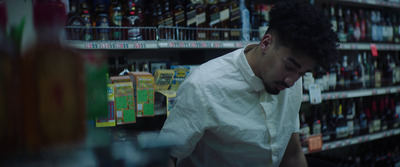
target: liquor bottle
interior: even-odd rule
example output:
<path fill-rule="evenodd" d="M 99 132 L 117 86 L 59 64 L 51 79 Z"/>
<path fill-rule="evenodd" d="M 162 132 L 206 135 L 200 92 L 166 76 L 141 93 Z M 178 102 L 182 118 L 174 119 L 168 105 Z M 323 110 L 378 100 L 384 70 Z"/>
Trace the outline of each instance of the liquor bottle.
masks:
<path fill-rule="evenodd" d="M 197 37 L 196 35 L 197 40 L 206 40 L 208 38 L 207 34 L 207 30 L 204 29 L 207 28 L 206 10 L 205 6 L 202 1 L 201 3 L 199 3 L 195 4 L 196 12 L 196 21 L 197 33 Z"/>
<path fill-rule="evenodd" d="M 397 20 L 398 15 L 394 13 L 393 12 L 391 18 L 393 29 L 393 43 L 398 43 L 400 42 L 399 25 L 398 18 Z"/>
<path fill-rule="evenodd" d="M 261 10 L 260 25 L 258 29 L 259 31 L 259 38 L 262 39 L 268 29 L 269 23 L 269 12 L 271 5 L 261 4 Z"/>
<path fill-rule="evenodd" d="M 86 107 L 87 102 L 85 90 L 86 90 L 85 83 L 86 79 L 83 60 L 83 55 L 64 47 L 60 39 L 60 35 L 64 31 L 62 26 L 65 26 L 65 5 L 60 1 L 56 1 L 49 3 L 45 2 L 39 3 L 33 3 L 32 14 L 32 19 L 37 39 L 29 49 L 22 54 L 20 62 L 19 87 L 22 94 L 19 100 L 21 107 L 24 112 L 17 118 L 22 120 L 18 127 L 23 128 L 23 142 L 19 143 L 23 145 L 24 151 L 35 152 L 39 151 L 45 148 L 53 148 L 63 146 L 67 143 L 74 145 L 83 142 L 87 133 L 85 122 L 90 114 Z M 102 96 L 102 92 L 97 95 Z M 3 135 L 1 138 L 8 137 Z"/>
<path fill-rule="evenodd" d="M 364 14 L 365 14 L 362 9 L 359 9 L 359 13 L 360 29 L 361 34 L 360 39 L 360 41 L 366 42 L 367 40 L 367 22 L 366 18 Z"/>
<path fill-rule="evenodd" d="M 250 13 L 246 6 L 245 1 L 246 0 L 240 0 L 240 4 L 241 20 L 241 26 L 242 32 L 241 30 L 242 36 L 241 40 L 242 39 L 244 41 L 250 41 L 250 34 L 251 30 L 250 21 Z"/>
<path fill-rule="evenodd" d="M 239 2 L 238 4 L 237 0 L 231 0 L 230 7 L 230 28 L 232 29 L 230 33 L 231 39 L 232 40 L 239 40 L 241 39 L 240 35 L 240 31 L 238 29 L 242 28 L 241 27 L 241 16 Z"/>
<path fill-rule="evenodd" d="M 330 111 L 330 115 L 328 123 L 328 127 L 331 127 L 328 129 L 331 129 L 331 134 L 330 139 L 332 140 L 336 140 L 337 138 L 336 132 L 337 124 L 337 108 L 338 104 L 337 100 L 332 100 L 331 102 L 330 100 L 329 110 L 327 111 Z"/>
<path fill-rule="evenodd" d="M 367 119 L 368 126 L 367 124 L 368 129 L 368 133 L 370 134 L 374 133 L 375 129 L 373 116 L 372 115 L 371 108 L 369 108 L 373 105 L 371 103 L 371 106 L 370 106 L 366 108 L 365 107 L 365 112 Z"/>
<path fill-rule="evenodd" d="M 340 77 L 338 77 L 339 81 L 339 85 L 342 90 L 349 90 L 350 88 L 351 79 L 350 77 L 351 71 L 348 65 L 348 57 L 345 55 L 344 54 L 342 65 L 340 69 Z"/>
<path fill-rule="evenodd" d="M 174 18 L 174 25 L 177 29 L 176 30 L 176 39 L 179 40 L 185 40 L 186 34 L 184 29 L 181 29 L 186 26 L 185 19 L 185 8 L 182 1 L 180 0 L 178 0 L 174 5 L 174 10 L 173 14 Z"/>
<path fill-rule="evenodd" d="M 384 22 L 382 21 L 383 19 L 381 17 L 381 12 L 379 11 L 377 11 L 376 16 L 376 20 L 378 28 L 377 31 L 377 37 L 378 37 L 377 41 L 379 42 L 383 42 L 383 38 L 384 34 L 383 35 L 384 31 L 383 33 L 384 27 Z"/>
<path fill-rule="evenodd" d="M 394 60 L 393 62 L 392 57 L 389 53 L 385 56 L 387 57 L 382 62 L 382 86 L 389 86 L 393 85 L 393 66 Z"/>
<path fill-rule="evenodd" d="M 345 20 L 345 31 L 347 34 L 347 42 L 354 42 L 355 40 L 354 36 L 354 32 L 355 28 L 354 30 L 355 25 L 354 24 L 354 20 L 352 19 L 351 12 L 349 8 L 346 9 Z"/>
<path fill-rule="evenodd" d="M 257 30 L 260 26 L 261 16 L 260 9 L 260 5 L 256 5 L 253 1 L 250 1 L 250 8 L 249 6 L 250 16 L 251 30 Z M 249 40 L 256 41 L 260 41 L 260 38 L 258 34 L 256 34 L 252 31 L 250 31 L 251 37 L 251 39 Z"/>
<path fill-rule="evenodd" d="M 303 92 L 304 94 L 308 93 L 309 89 L 309 86 L 312 84 L 314 84 L 314 80 L 313 73 L 311 72 L 306 72 L 304 76 L 302 77 L 303 81 Z"/>
<path fill-rule="evenodd" d="M 91 13 L 90 13 L 88 4 L 86 3 L 82 3 L 80 9 L 80 11 L 81 17 L 84 23 L 85 29 L 84 27 L 83 34 L 83 38 L 85 41 L 92 40 L 93 40 L 93 36 L 92 21 Z"/>
<path fill-rule="evenodd" d="M 373 132 L 377 132 L 381 130 L 381 121 L 378 114 L 377 104 L 376 99 L 373 99 L 371 105 L 371 111 L 372 125 L 374 130 L 373 131 Z"/>
<path fill-rule="evenodd" d="M 386 12 L 385 18 L 386 26 L 387 36 L 387 40 L 385 40 L 389 43 L 392 43 L 394 40 L 394 29 L 393 25 L 389 12 Z"/>
<path fill-rule="evenodd" d="M 375 86 L 376 79 L 375 78 L 375 74 L 377 69 L 375 67 L 373 59 L 374 59 L 369 52 L 367 55 L 367 59 L 370 69 L 369 67 L 370 71 L 369 69 L 370 83 L 370 88 L 374 88 Z"/>
<path fill-rule="evenodd" d="M 219 29 L 221 25 L 220 24 L 220 9 L 218 5 L 216 0 L 206 0 L 207 4 L 207 10 L 206 14 L 207 18 L 207 23 L 209 24 L 209 28 L 212 28 Z M 209 39 L 212 40 L 220 40 L 220 31 L 218 30 L 210 30 L 210 34 Z"/>
<path fill-rule="evenodd" d="M 142 14 L 142 9 L 139 5 L 139 4 L 134 1 L 128 1 L 126 5 L 125 4 L 126 8 L 124 14 L 123 26 L 128 28 L 124 28 L 124 30 L 126 30 L 125 34 L 127 34 L 127 40 L 142 40 L 143 38 L 142 32 L 140 27 L 142 26 L 142 19 L 143 21 Z"/>
<path fill-rule="evenodd" d="M 170 9 L 170 4 L 168 0 L 164 2 L 164 7 L 162 12 L 164 17 L 164 24 L 165 28 L 163 32 L 162 29 L 160 33 L 162 33 L 164 37 L 164 38 L 161 39 L 171 40 L 169 39 L 175 39 L 174 34 L 174 32 L 172 28 L 174 25 L 173 18 L 173 14 Z"/>
<path fill-rule="evenodd" d="M 186 6 L 185 9 L 186 27 L 188 27 L 188 30 L 186 34 L 186 39 L 189 40 L 196 40 L 196 9 L 194 4 L 189 2 Z"/>
<path fill-rule="evenodd" d="M 166 25 L 164 24 L 164 20 L 163 9 L 160 3 L 155 3 L 155 7 L 157 20 L 157 27 L 162 26 Z M 163 36 L 164 34 L 165 33 L 161 33 L 160 36 Z"/>
<path fill-rule="evenodd" d="M 331 1 L 330 8 L 330 23 L 331 21 L 333 31 L 337 32 L 338 28 L 337 23 L 338 25 L 335 13 L 334 3 L 332 2 Z"/>
<path fill-rule="evenodd" d="M 393 98 L 388 95 L 386 95 L 385 100 L 385 113 L 388 124 L 388 129 L 398 128 L 398 125 L 395 126 L 396 113 L 395 112 L 395 102 L 394 98 Z"/>
<path fill-rule="evenodd" d="M 399 56 L 394 56 L 393 59 L 394 57 L 394 61 L 393 61 L 391 66 L 393 67 L 393 82 L 395 85 L 399 85 L 400 81 L 400 60 Z"/>
<path fill-rule="evenodd" d="M 374 79 L 374 87 L 381 87 L 381 70 L 378 65 L 378 60 L 377 60 L 378 58 L 376 57 L 371 58 L 373 59 L 373 63 L 374 75 L 373 73 Z"/>
<path fill-rule="evenodd" d="M 379 101 L 380 102 L 378 114 L 378 119 L 380 119 L 381 123 L 381 130 L 384 131 L 388 129 L 388 124 L 386 112 L 385 107 L 386 109 L 385 104 L 388 107 L 389 104 L 384 101 L 386 101 L 385 98 L 381 97 Z"/>
<path fill-rule="evenodd" d="M 357 58 L 358 60 L 356 64 L 355 63 L 355 68 L 352 72 L 352 89 L 356 89 L 365 88 L 366 83 L 365 82 L 364 78 L 365 74 L 365 69 L 363 65 L 361 53 L 359 53 Z"/>
<path fill-rule="evenodd" d="M 361 25 L 359 17 L 355 11 L 353 13 L 354 30 L 353 35 L 353 39 L 356 41 L 354 42 L 359 42 L 361 39 Z"/>
<path fill-rule="evenodd" d="M 337 18 L 338 22 L 337 27 L 338 37 L 340 42 L 347 42 L 347 34 L 345 32 L 345 24 L 343 16 L 343 12 L 341 6 L 339 6 L 338 9 L 338 20 Z"/>
<path fill-rule="evenodd" d="M 343 112 L 342 104 L 339 104 L 338 107 L 337 114 L 336 133 L 336 137 L 337 139 L 344 138 L 348 137 L 348 133 L 349 129 L 348 128 L 347 119 L 344 117 Z"/>
<path fill-rule="evenodd" d="M 337 74 L 337 70 L 336 66 L 332 64 L 329 69 L 328 75 L 328 79 L 329 91 L 333 91 L 336 90 Z"/>
<path fill-rule="evenodd" d="M 395 118 L 394 125 L 392 125 L 396 128 L 400 126 L 400 95 L 398 94 L 397 94 L 393 97 L 395 97 L 393 101 L 395 102 L 392 102 L 396 104 L 394 104 L 395 106 L 394 108 L 395 112 Z"/>
<path fill-rule="evenodd" d="M 327 142 L 331 140 L 331 136 L 332 130 L 328 124 L 327 119 L 327 114 L 325 113 L 323 113 L 321 119 L 321 128 L 322 140 L 323 142 Z"/>
<path fill-rule="evenodd" d="M 355 133 L 355 120 L 354 122 L 355 114 L 355 106 L 353 98 L 348 100 L 344 101 L 344 110 L 346 113 L 347 125 L 348 131 L 348 135 L 349 137 L 353 137 Z M 357 123 L 358 125 L 358 122 Z"/>
<path fill-rule="evenodd" d="M 71 6 L 70 11 L 67 17 L 68 18 L 68 22 L 67 24 L 72 28 L 68 28 L 67 31 L 67 39 L 70 40 L 82 40 L 82 35 L 83 37 L 82 30 L 82 26 L 84 26 L 84 22 L 80 15 L 80 14 L 77 10 L 75 5 L 73 4 L 69 5 Z"/>
<path fill-rule="evenodd" d="M 321 108 L 321 104 L 316 104 L 318 105 L 312 105 L 311 107 L 313 120 L 312 121 L 312 132 L 310 132 L 314 135 L 322 134 L 321 133 L 321 128 L 322 130 L 321 123 L 321 122 L 319 118 L 320 116 L 319 117 L 321 110 L 320 112 Z"/>
<path fill-rule="evenodd" d="M 357 110 L 356 110 L 358 113 L 358 118 L 360 129 L 360 131 L 359 129 L 361 135 L 367 134 L 368 132 L 368 124 L 367 115 L 365 114 L 364 107 L 363 100 L 360 96 L 360 98 L 357 98 L 357 108 L 356 106 Z"/>
<path fill-rule="evenodd" d="M 371 68 L 370 65 L 367 60 L 367 52 L 364 51 L 363 54 L 363 58 L 362 62 L 364 69 L 364 73 L 363 77 L 365 84 L 365 88 L 370 88 L 371 86 L 371 79 L 370 75 L 371 71 L 370 73 Z"/>
<path fill-rule="evenodd" d="M 366 36 L 365 42 L 372 42 L 372 26 L 371 15 L 371 11 L 369 10 L 364 10 L 363 14 L 364 12 L 364 14 L 366 29 L 366 34 L 365 38 Z"/>
<path fill-rule="evenodd" d="M 229 7 L 227 0 L 219 0 L 218 5 L 220 9 L 220 28 L 222 28 L 221 35 L 220 33 L 221 40 L 229 40 L 230 38 L 230 34 L 228 30 L 225 29 L 229 29 L 230 20 L 229 17 L 230 14 Z"/>
<path fill-rule="evenodd" d="M 122 29 L 120 29 L 122 25 L 123 18 L 122 17 L 122 11 L 121 6 L 117 0 L 113 0 L 115 1 L 112 1 L 112 5 L 110 7 L 110 14 L 111 26 L 113 26 L 111 29 L 111 39 L 114 40 L 122 40 Z"/>
<path fill-rule="evenodd" d="M 310 128 L 306 121 L 305 114 L 305 112 L 303 111 L 300 116 L 300 137 L 301 143 L 303 147 L 307 146 L 308 138 L 310 135 Z"/>
<path fill-rule="evenodd" d="M 324 70 L 322 66 L 319 66 L 315 72 L 315 80 L 314 80 L 316 84 L 319 84 L 320 88 L 320 89 L 322 92 L 327 90 L 327 86 L 325 85 L 327 85 L 326 80 L 327 82 L 326 76 L 327 72 Z"/>
<path fill-rule="evenodd" d="M 109 40 L 109 31 L 110 25 L 106 9 L 105 3 L 101 2 L 99 3 L 97 3 L 96 8 L 96 39 L 106 41 L 104 40 Z"/>
<path fill-rule="evenodd" d="M 371 41 L 375 42 L 379 41 L 379 35 L 378 33 L 379 29 L 377 16 L 377 12 L 375 11 L 371 11 L 370 15 L 371 25 Z"/>

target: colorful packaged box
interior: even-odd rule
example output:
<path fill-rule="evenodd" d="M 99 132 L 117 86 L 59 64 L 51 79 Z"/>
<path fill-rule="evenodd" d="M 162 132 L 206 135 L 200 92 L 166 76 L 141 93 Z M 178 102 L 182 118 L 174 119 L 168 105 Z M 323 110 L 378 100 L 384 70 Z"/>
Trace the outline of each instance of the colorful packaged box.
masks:
<path fill-rule="evenodd" d="M 136 122 L 135 106 L 134 99 L 133 86 L 132 82 L 118 82 L 114 84 L 115 90 L 115 98 L 114 102 L 115 108 L 115 116 L 117 121 L 117 125 L 127 124 Z"/>
<path fill-rule="evenodd" d="M 155 84 L 155 90 L 168 90 L 171 84 L 175 74 L 175 71 L 173 70 L 156 70 L 154 78 Z"/>
<path fill-rule="evenodd" d="M 125 75 L 121 76 L 111 76 L 110 79 L 112 84 L 117 83 L 131 82 L 130 77 L 128 75 Z"/>
<path fill-rule="evenodd" d="M 111 127 L 116 126 L 115 115 L 115 104 L 115 91 L 114 84 L 108 84 L 107 87 L 107 97 L 108 111 L 108 115 L 104 116 L 98 116 L 96 120 L 96 127 Z"/>
<path fill-rule="evenodd" d="M 129 75 L 133 84 L 134 90 L 136 109 L 136 116 L 139 117 L 154 116 L 154 78 L 152 74 L 148 72 L 130 72 Z"/>
<path fill-rule="evenodd" d="M 171 84 L 171 90 L 177 90 L 178 88 L 182 83 L 185 79 L 189 73 L 190 71 L 190 67 L 188 66 L 178 65 L 174 65 L 170 67 L 175 71 L 175 74 Z"/>

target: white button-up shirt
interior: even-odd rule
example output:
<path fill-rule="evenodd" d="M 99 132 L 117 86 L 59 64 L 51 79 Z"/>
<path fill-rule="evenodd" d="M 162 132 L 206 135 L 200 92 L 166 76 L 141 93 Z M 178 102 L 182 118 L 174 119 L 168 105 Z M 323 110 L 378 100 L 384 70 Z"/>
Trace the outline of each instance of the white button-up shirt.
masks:
<path fill-rule="evenodd" d="M 171 111 L 160 133 L 161 137 L 180 140 L 182 144 L 174 147 L 171 152 L 171 156 L 178 158 L 177 166 L 202 166 L 206 167 L 241 166 L 249 167 L 264 166 L 279 166 L 292 133 L 299 132 L 299 111 L 302 98 L 302 89 L 301 80 L 297 81 L 294 86 L 281 91 L 279 95 L 272 95 L 265 92 L 262 80 L 255 75 L 249 65 L 242 48 L 203 64 L 190 74 L 179 89 Z M 246 47 L 255 47 L 250 45 Z"/>

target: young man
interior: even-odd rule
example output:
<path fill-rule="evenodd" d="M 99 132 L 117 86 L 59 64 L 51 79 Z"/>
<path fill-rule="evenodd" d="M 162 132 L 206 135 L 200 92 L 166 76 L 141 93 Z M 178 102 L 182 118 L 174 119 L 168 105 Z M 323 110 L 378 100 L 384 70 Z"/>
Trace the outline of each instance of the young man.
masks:
<path fill-rule="evenodd" d="M 306 160 L 301 148 L 299 136 L 299 110 L 302 99 L 302 85 L 301 76 L 307 72 L 312 70 L 315 64 L 330 62 L 336 57 L 336 43 L 337 35 L 332 30 L 329 21 L 320 10 L 310 4 L 292 3 L 275 4 L 270 13 L 270 22 L 268 30 L 259 44 L 248 45 L 243 49 L 239 49 L 203 64 L 191 73 L 179 89 L 171 111 L 160 134 L 161 137 L 180 141 L 181 144 L 171 149 L 171 156 L 177 159 L 177 166 L 189 167 L 196 166 L 210 167 L 215 166 L 244 166 L 248 167 L 265 166 L 307 166 Z"/>

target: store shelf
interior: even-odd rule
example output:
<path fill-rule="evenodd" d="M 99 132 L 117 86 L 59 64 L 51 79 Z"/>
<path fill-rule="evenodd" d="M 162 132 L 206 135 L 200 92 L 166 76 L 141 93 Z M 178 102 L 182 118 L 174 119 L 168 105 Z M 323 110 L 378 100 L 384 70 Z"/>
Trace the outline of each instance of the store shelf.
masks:
<path fill-rule="evenodd" d="M 146 41 L 142 40 L 134 41 L 122 41 L 124 40 L 118 41 L 86 41 L 72 40 L 68 40 L 64 42 L 66 46 L 79 49 L 108 49 L 112 50 L 131 49 L 154 49 L 159 48 L 158 43 L 157 41 Z"/>
<path fill-rule="evenodd" d="M 240 48 L 252 43 L 259 43 L 256 41 L 196 41 L 174 40 L 168 40 L 162 41 L 150 40 L 152 41 L 142 40 L 130 41 L 126 40 L 108 41 L 89 41 L 71 40 L 67 40 L 63 42 L 66 46 L 79 49 L 107 49 L 111 50 L 134 49 L 149 49 L 172 48 L 188 48 L 217 49 L 221 49 Z M 371 44 L 367 43 L 340 43 L 338 50 L 371 50 Z M 375 44 L 376 48 L 381 51 L 400 51 L 400 44 Z"/>
<path fill-rule="evenodd" d="M 371 134 L 364 135 L 351 138 L 344 139 L 340 140 L 332 141 L 334 142 L 323 143 L 321 152 L 322 151 L 338 148 L 348 146 L 357 144 L 370 141 L 381 139 L 393 136 L 398 135 L 400 134 L 400 128 L 396 128 L 398 129 L 393 129 L 379 132 Z M 306 154 L 310 153 L 306 147 L 303 147 L 303 152 Z"/>
<path fill-rule="evenodd" d="M 400 49 L 400 44 L 382 43 L 345 43 L 341 43 L 340 42 L 338 50 L 371 50 L 372 47 L 376 47 L 377 50 L 392 51 L 399 51 Z"/>
<path fill-rule="evenodd" d="M 369 5 L 376 7 L 376 6 L 385 7 L 396 8 L 400 8 L 400 3 L 398 2 L 393 2 L 381 0 L 337 0 L 337 2 L 345 2 L 349 3 L 362 4 L 360 5 L 364 4 Z"/>
<path fill-rule="evenodd" d="M 331 92 L 321 93 L 322 100 L 330 100 L 348 98 L 352 98 L 369 96 L 382 95 L 387 94 L 400 93 L 400 86 L 393 86 L 391 87 L 373 88 L 369 89 L 351 90 L 347 91 L 343 91 Z M 303 97 L 303 102 L 309 102 L 310 97 L 308 94 L 304 94 Z"/>
<path fill-rule="evenodd" d="M 207 40 L 190 40 L 188 33 L 189 34 L 195 34 L 199 32 L 205 32 L 209 37 L 213 33 L 222 34 L 225 32 L 234 32 L 232 31 L 240 32 L 240 29 L 223 29 L 201 28 L 173 27 L 114 27 L 102 28 L 90 27 L 90 28 L 75 26 L 69 26 L 65 28 L 66 32 L 66 40 L 64 41 L 64 45 L 79 49 L 107 49 L 111 50 L 132 49 L 150 49 L 173 48 L 185 48 L 192 49 L 190 48 L 205 49 L 222 49 L 241 48 L 251 43 L 259 43 L 259 30 L 251 30 L 251 41 L 233 40 L 217 40 L 213 39 Z M 386 43 L 339 43 L 338 50 L 370 50 L 374 47 L 379 51 L 400 51 L 400 44 Z M 142 32 L 139 39 L 133 40 L 110 40 L 112 32 L 116 31 L 121 32 L 123 37 L 127 38 L 128 37 L 127 33 L 130 29 L 134 29 L 140 32 Z M 105 30 L 109 33 L 107 40 L 83 40 L 78 36 L 88 32 L 92 36 L 97 37 L 99 32 L 98 29 Z M 181 33 L 186 35 L 177 35 Z"/>

